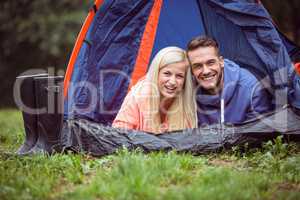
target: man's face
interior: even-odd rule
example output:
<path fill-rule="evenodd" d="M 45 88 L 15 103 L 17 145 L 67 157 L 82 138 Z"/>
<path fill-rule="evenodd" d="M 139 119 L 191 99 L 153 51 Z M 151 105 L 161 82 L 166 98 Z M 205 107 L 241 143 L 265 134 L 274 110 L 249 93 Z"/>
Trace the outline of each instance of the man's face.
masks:
<path fill-rule="evenodd" d="M 216 94 L 222 89 L 223 85 L 223 72 L 224 62 L 223 58 L 218 55 L 216 49 L 213 47 L 200 47 L 196 49 L 188 52 L 188 56 L 191 64 L 192 70 L 192 72 L 201 88 L 205 90 L 210 94 Z"/>

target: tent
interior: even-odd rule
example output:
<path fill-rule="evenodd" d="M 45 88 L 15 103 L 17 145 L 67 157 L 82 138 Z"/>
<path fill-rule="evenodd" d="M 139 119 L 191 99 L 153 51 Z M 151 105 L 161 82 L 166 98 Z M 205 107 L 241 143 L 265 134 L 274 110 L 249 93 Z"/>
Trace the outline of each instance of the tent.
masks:
<path fill-rule="evenodd" d="M 89 120 L 109 126 L 116 115 L 130 87 L 147 72 L 147 68 L 152 57 L 162 48 L 170 45 L 185 48 L 188 41 L 193 37 L 204 34 L 213 37 L 219 42 L 221 54 L 254 73 L 270 90 L 274 98 L 274 104 L 279 107 L 287 103 L 287 95 L 292 94 L 289 100 L 297 103 L 289 87 L 292 69 L 291 60 L 299 58 L 300 49 L 276 29 L 269 14 L 260 2 L 256 0 L 138 0 L 131 1 L 126 0 L 96 0 L 91 8 L 78 37 L 69 62 L 64 82 L 64 119 L 72 119 L 77 118 Z M 278 97 L 286 97 L 279 100 Z"/>
<path fill-rule="evenodd" d="M 139 149 L 144 152 L 161 151 L 165 151 L 188 152 L 196 155 L 214 152 L 219 152 L 223 150 L 230 150 L 233 146 L 237 146 L 243 149 L 244 147 L 251 148 L 260 147 L 262 143 L 280 136 L 286 141 L 300 142 L 300 116 L 295 114 L 290 108 L 283 108 L 273 113 L 265 114 L 261 120 L 255 119 L 235 126 L 225 125 L 221 126 L 218 124 L 202 127 L 195 129 L 189 129 L 181 131 L 177 131 L 155 135 L 145 132 L 132 130 L 118 129 L 103 125 L 83 119 L 68 120 L 64 125 L 61 138 L 61 146 L 66 150 L 71 150 L 75 152 L 81 152 L 98 157 L 111 154 L 124 147 L 130 150 Z"/>
<path fill-rule="evenodd" d="M 289 140 L 300 141 L 300 76 L 296 74 L 291 61 L 296 62 L 300 60 L 300 49 L 276 29 L 267 11 L 259 1 L 250 0 L 96 0 L 93 5 L 80 32 L 70 59 L 64 81 L 64 121 L 60 109 L 47 113 L 23 113 L 26 137 L 24 143 L 18 151 L 19 155 L 43 152 L 51 153 L 68 149 L 85 152 L 95 156 L 100 156 L 109 154 L 124 146 L 130 149 L 140 148 L 147 152 L 151 151 L 174 150 L 181 152 L 191 152 L 197 154 L 215 151 L 234 146 L 248 144 L 252 147 L 261 145 L 262 142 L 280 135 Z M 184 48 L 190 39 L 196 36 L 204 34 L 213 37 L 219 42 L 221 54 L 226 58 L 230 59 L 252 72 L 264 85 L 272 95 L 275 112 L 267 113 L 259 118 L 235 125 L 219 124 L 156 135 L 140 131 L 117 129 L 110 126 L 121 105 L 123 100 L 131 86 L 137 82 L 147 71 L 149 63 L 154 55 L 162 48 L 169 46 L 178 46 Z M 50 77 L 40 74 L 27 77 L 23 76 L 17 78 L 18 82 L 26 78 L 27 84 L 23 85 L 18 97 L 35 108 L 40 108 L 48 105 L 56 105 L 61 108 L 61 92 L 59 83 L 62 77 Z M 46 98 L 47 94 L 55 98 Z"/>

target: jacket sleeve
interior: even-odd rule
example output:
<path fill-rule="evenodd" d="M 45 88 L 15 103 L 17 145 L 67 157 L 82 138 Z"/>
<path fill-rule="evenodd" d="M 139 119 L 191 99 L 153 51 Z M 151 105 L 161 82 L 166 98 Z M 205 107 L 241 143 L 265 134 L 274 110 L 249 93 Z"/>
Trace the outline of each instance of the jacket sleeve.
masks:
<path fill-rule="evenodd" d="M 250 94 L 251 96 L 250 107 L 246 115 L 246 120 L 254 118 L 256 118 L 261 114 L 266 113 L 272 110 L 272 106 L 273 107 L 271 94 L 268 93 L 267 90 L 262 87 L 258 81 L 256 87 L 254 87 Z"/>
<path fill-rule="evenodd" d="M 138 104 L 132 90 L 127 94 L 127 95 L 124 100 L 120 109 L 116 117 L 113 122 L 112 126 L 117 128 L 134 129 L 140 129 L 139 125 L 140 123 L 139 115 L 140 117 L 139 111 Z"/>

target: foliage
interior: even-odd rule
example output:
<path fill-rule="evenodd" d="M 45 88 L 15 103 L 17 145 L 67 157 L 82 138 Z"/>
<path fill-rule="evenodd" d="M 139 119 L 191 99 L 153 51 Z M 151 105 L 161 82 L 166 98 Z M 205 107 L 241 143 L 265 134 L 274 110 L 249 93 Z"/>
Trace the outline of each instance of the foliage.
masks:
<path fill-rule="evenodd" d="M 16 148 L 16 146 L 20 146 L 23 140 L 23 134 L 24 130 L 23 126 L 22 117 L 19 112 L 15 111 L 17 110 L 5 109 L 7 110 L 1 110 L 0 115 L 0 148 L 3 152 L 5 150 L 10 151 L 14 151 Z M 11 144 L 15 144 L 16 145 L 11 145 Z"/>
<path fill-rule="evenodd" d="M 13 110 L 0 110 L 0 199 L 127 199 L 223 199 L 300 199 L 300 162 L 299 147 L 295 144 L 286 144 L 281 137 L 267 143 L 260 149 L 247 149 L 242 151 L 234 147 L 232 151 L 202 156 L 193 156 L 189 154 L 178 154 L 174 152 L 165 153 L 160 152 L 144 154 L 139 151 L 129 152 L 125 149 L 121 149 L 117 154 L 100 158 L 93 158 L 87 155 L 73 154 L 69 153 L 50 156 L 40 155 L 29 157 L 19 157 L 13 154 L 23 140 L 22 118 L 20 112 Z"/>
<path fill-rule="evenodd" d="M 70 55 L 78 33 L 83 22 L 93 1 L 67 0 L 0 0 L 0 36 L 1 40 L 0 47 L 0 78 L 2 82 L 0 86 L 0 93 L 6 94 L 0 99 L 0 107 L 13 105 L 12 92 L 13 84 L 16 76 L 28 69 L 53 67 L 57 69 L 61 68 L 65 69 L 67 65 L 67 61 Z"/>
<path fill-rule="evenodd" d="M 41 61 L 34 59 L 34 63 L 27 63 L 35 65 L 39 63 L 44 64 L 64 64 L 52 62 L 57 59 L 61 60 L 65 60 L 66 55 L 70 53 L 70 48 L 73 44 L 80 27 L 88 10 L 88 1 L 77 1 L 57 0 L 53 1 L 47 0 L 26 0 L 18 1 L 4 0 L 1 1 L 0 26 L 1 39 L 3 39 L 3 43 L 1 43 L 1 52 L 3 52 L 2 56 L 9 58 L 14 57 L 16 53 L 27 54 L 34 56 L 30 51 L 27 52 L 23 50 L 32 50 L 35 52 L 39 52 L 39 55 L 44 59 L 50 59 L 50 61 Z"/>

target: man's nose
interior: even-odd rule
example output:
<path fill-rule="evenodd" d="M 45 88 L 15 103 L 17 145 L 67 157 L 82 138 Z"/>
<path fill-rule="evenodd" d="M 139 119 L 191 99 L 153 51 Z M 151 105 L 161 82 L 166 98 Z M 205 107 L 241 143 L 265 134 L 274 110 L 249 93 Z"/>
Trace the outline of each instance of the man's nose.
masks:
<path fill-rule="evenodd" d="M 210 73 L 210 68 L 206 65 L 204 65 L 203 68 L 202 74 L 206 74 Z"/>

